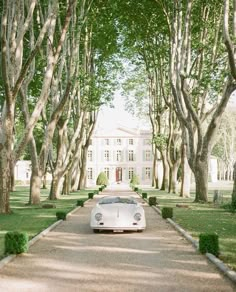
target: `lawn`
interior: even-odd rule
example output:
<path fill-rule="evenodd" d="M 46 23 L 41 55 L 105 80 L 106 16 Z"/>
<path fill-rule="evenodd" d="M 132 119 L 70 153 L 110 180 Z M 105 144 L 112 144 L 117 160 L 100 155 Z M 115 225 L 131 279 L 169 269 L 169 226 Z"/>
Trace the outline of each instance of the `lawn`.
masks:
<path fill-rule="evenodd" d="M 170 194 L 164 191 L 152 190 L 143 188 L 142 191 L 148 193 L 148 196 L 156 196 L 160 208 L 167 207 L 174 207 L 173 211 L 174 215 L 173 220 L 188 232 L 193 238 L 198 239 L 199 233 L 215 233 L 219 235 L 220 253 L 219 258 L 233 269 L 236 271 L 236 213 L 232 213 L 222 207 L 230 202 L 231 194 L 230 188 L 222 188 L 221 192 L 223 195 L 223 202 L 220 204 L 213 204 L 213 188 L 209 190 L 209 203 L 206 204 L 194 203 L 194 192 L 191 193 L 191 198 L 185 199 L 182 198 L 177 195 Z M 188 208 L 181 208 L 176 206 L 176 204 L 188 205 Z"/>
<path fill-rule="evenodd" d="M 77 200 L 80 199 L 86 200 L 88 197 L 88 193 L 91 190 L 83 190 L 75 192 L 65 196 L 61 196 L 61 199 L 52 201 L 47 201 L 49 190 L 41 190 L 41 203 L 53 203 L 57 208 L 47 209 L 43 208 L 40 206 L 36 206 L 28 205 L 29 191 L 29 187 L 16 186 L 16 191 L 11 194 L 10 200 L 10 204 L 12 213 L 8 215 L 0 215 L 0 258 L 4 257 L 4 237 L 6 232 L 11 231 L 22 231 L 27 232 L 30 239 L 32 238 L 55 222 L 57 221 L 56 214 L 57 211 L 64 211 L 67 213 L 74 209 L 76 206 Z"/>

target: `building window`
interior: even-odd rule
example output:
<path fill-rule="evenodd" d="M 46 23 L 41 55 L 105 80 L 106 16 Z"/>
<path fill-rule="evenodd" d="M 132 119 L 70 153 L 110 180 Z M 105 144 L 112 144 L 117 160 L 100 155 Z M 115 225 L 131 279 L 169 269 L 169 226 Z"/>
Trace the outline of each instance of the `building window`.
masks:
<path fill-rule="evenodd" d="M 116 139 L 116 144 L 119 145 L 123 144 L 122 143 L 122 140 L 119 138 Z"/>
<path fill-rule="evenodd" d="M 143 141 L 144 145 L 151 145 L 151 143 L 150 139 L 144 139 Z"/>
<path fill-rule="evenodd" d="M 133 178 L 134 172 L 134 168 L 129 168 L 128 171 L 128 178 L 131 180 Z"/>
<path fill-rule="evenodd" d="M 92 161 L 93 159 L 92 154 L 92 150 L 88 150 L 88 161 Z"/>
<path fill-rule="evenodd" d="M 105 141 L 104 139 L 105 145 L 109 145 L 109 139 L 105 139 Z"/>
<path fill-rule="evenodd" d="M 134 139 L 129 139 L 129 145 L 134 145 Z"/>
<path fill-rule="evenodd" d="M 145 170 L 145 179 L 151 179 L 151 168 L 150 167 L 146 167 Z"/>
<path fill-rule="evenodd" d="M 117 150 L 116 153 L 116 161 L 121 161 L 122 159 L 122 151 L 121 150 Z"/>
<path fill-rule="evenodd" d="M 93 179 L 93 172 L 92 168 L 88 168 L 87 173 L 87 178 L 89 179 Z"/>
<path fill-rule="evenodd" d="M 109 180 L 110 171 L 109 173 L 109 168 L 104 168 L 104 172 L 106 175 Z"/>
<path fill-rule="evenodd" d="M 151 161 L 151 151 L 150 150 L 146 150 L 145 153 L 145 161 Z"/>
<path fill-rule="evenodd" d="M 104 157 L 105 161 L 109 161 L 110 159 L 109 151 L 107 150 L 105 150 L 104 153 Z"/>
<path fill-rule="evenodd" d="M 130 161 L 134 161 L 134 151 L 133 150 L 129 150 L 128 153 L 128 160 Z"/>

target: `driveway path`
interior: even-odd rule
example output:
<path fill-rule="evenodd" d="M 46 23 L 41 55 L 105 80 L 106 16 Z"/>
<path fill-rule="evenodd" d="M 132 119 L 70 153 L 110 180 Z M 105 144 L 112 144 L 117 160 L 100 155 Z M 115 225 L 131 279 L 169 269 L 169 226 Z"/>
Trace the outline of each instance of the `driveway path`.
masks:
<path fill-rule="evenodd" d="M 95 292 L 99 291 L 136 292 L 154 292 L 176 291 L 183 292 L 220 291 L 224 292 L 236 291 L 235 287 L 228 279 L 224 278 L 212 264 L 207 261 L 205 257 L 197 253 L 191 245 L 183 238 L 149 206 L 144 206 L 147 220 L 147 229 L 142 233 L 105 233 L 95 234 L 90 230 L 89 223 L 90 212 L 96 200 L 91 200 L 82 208 L 68 218 L 46 236 L 31 246 L 28 253 L 17 257 L 0 271 L 0 292 L 50 291 L 57 292 L 64 291 Z M 122 190 L 123 194 L 136 195 L 128 191 Z M 118 190 L 107 191 L 106 194 L 115 193 Z"/>

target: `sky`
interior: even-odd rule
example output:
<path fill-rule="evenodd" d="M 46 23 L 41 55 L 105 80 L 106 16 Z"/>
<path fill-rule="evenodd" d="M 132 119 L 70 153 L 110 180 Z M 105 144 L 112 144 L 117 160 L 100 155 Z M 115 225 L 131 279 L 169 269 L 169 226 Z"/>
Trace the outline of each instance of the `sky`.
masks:
<path fill-rule="evenodd" d="M 130 128 L 147 128 L 144 126 L 144 122 L 133 116 L 126 111 L 125 110 L 125 102 L 121 95 L 117 92 L 114 97 L 114 101 L 113 102 L 114 108 L 110 108 L 109 106 L 103 106 L 100 110 L 98 118 L 97 127 L 105 129 L 112 129 L 116 127 L 117 126 L 124 126 Z"/>
<path fill-rule="evenodd" d="M 114 108 L 110 108 L 109 106 L 103 106 L 100 110 L 97 123 L 97 128 L 99 128 L 107 130 L 113 129 L 118 126 L 124 126 L 128 128 L 141 128 L 141 129 L 145 128 L 150 128 L 150 125 L 145 125 L 144 121 L 137 118 L 125 111 L 125 102 L 123 97 L 117 92 L 114 96 L 114 100 L 113 102 Z M 231 109 L 236 107 L 236 93 L 231 96 L 227 107 Z"/>

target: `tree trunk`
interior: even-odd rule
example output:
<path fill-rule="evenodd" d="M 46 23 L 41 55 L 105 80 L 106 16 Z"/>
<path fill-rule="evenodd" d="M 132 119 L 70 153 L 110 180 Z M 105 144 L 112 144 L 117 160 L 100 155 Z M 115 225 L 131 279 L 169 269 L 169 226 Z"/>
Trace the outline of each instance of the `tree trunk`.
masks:
<path fill-rule="evenodd" d="M 36 204 L 36 205 L 40 203 L 41 189 L 42 176 L 42 172 L 40 171 L 39 166 L 37 152 L 36 143 L 34 137 L 32 137 L 30 141 L 30 154 L 31 158 L 32 170 L 30 182 L 30 189 L 29 204 Z"/>
<path fill-rule="evenodd" d="M 89 144 L 87 143 L 85 144 L 88 144 L 83 147 L 82 148 L 82 165 L 80 171 L 79 190 L 80 189 L 82 189 L 86 187 L 86 170 L 87 160 L 87 156 Z"/>
<path fill-rule="evenodd" d="M 55 200 L 60 198 L 60 194 L 62 187 L 63 182 L 63 178 L 58 175 L 60 174 L 55 174 L 57 175 L 53 175 L 49 197 L 50 200 Z"/>
<path fill-rule="evenodd" d="M 77 164 L 74 168 L 73 172 L 72 173 L 71 189 L 71 191 L 73 191 L 79 190 L 79 185 L 80 175 L 80 171 L 79 162 L 77 162 Z"/>
<path fill-rule="evenodd" d="M 33 168 L 32 171 L 30 182 L 30 191 L 29 204 L 31 204 L 35 205 L 40 204 L 40 198 L 41 194 L 40 190 L 41 186 L 41 181 L 42 181 L 41 177 L 37 171 L 33 171 Z"/>
<path fill-rule="evenodd" d="M 178 193 L 177 192 L 177 175 L 180 162 L 178 160 L 177 162 L 173 164 L 171 169 L 170 172 L 170 185 L 169 192 L 173 193 L 174 194 Z"/>
<path fill-rule="evenodd" d="M 62 194 L 65 195 L 69 195 L 70 191 L 71 182 L 70 175 L 68 172 L 64 177 L 63 187 L 62 190 Z"/>
<path fill-rule="evenodd" d="M 183 197 L 190 197 L 191 176 L 191 169 L 190 169 L 187 157 L 187 152 L 186 145 L 182 145 L 182 154 L 181 161 L 182 170 L 181 177 L 181 185 L 180 196 Z"/>
<path fill-rule="evenodd" d="M 4 151 L 6 149 L 2 149 L 0 152 L 0 214 L 6 214 L 10 213 L 9 195 L 10 191 L 9 187 L 10 185 L 10 173 L 9 154 Z"/>
<path fill-rule="evenodd" d="M 165 190 L 168 189 L 169 183 L 169 167 L 167 159 L 165 149 L 164 151 L 160 151 L 163 165 L 163 178 L 162 183 L 161 190 Z"/>
<path fill-rule="evenodd" d="M 232 205 L 236 210 L 236 162 L 234 165 L 234 182 L 232 196 Z"/>
<path fill-rule="evenodd" d="M 43 176 L 43 181 L 42 179 L 43 184 L 42 188 L 45 189 L 47 189 L 47 170 L 46 170 Z"/>
<path fill-rule="evenodd" d="M 14 161 L 11 161 L 10 168 L 11 179 L 10 180 L 10 191 L 13 191 L 11 192 L 15 191 L 15 172 L 14 174 L 15 165 Z"/>
<path fill-rule="evenodd" d="M 195 167 L 195 173 L 194 171 L 196 188 L 195 202 L 207 202 L 208 200 L 208 161 L 200 161 L 200 159 L 199 158 L 196 162 Z"/>
<path fill-rule="evenodd" d="M 152 186 L 156 189 L 160 188 L 159 187 L 159 184 L 157 172 L 157 151 L 155 147 L 154 151 L 153 166 L 153 173 L 152 182 Z"/>

